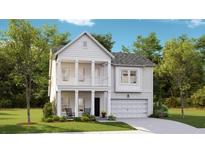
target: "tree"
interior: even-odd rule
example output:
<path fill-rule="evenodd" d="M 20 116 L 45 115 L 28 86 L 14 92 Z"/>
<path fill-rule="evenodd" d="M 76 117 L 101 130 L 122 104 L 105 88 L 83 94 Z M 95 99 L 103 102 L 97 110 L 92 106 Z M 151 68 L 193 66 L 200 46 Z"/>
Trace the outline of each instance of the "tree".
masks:
<path fill-rule="evenodd" d="M 138 35 L 136 40 L 133 45 L 133 48 L 134 52 L 147 58 L 148 58 L 157 64 L 159 63 L 159 60 L 161 56 L 161 52 L 162 46 L 161 47 L 160 42 L 155 33 L 151 32 L 153 33 L 150 33 L 147 37 L 143 37 L 140 35 Z"/>
<path fill-rule="evenodd" d="M 133 44 L 133 50 L 136 54 L 141 55 L 151 60 L 156 64 L 156 65 L 160 63 L 161 59 L 161 52 L 162 46 L 160 45 L 160 41 L 157 37 L 155 33 L 151 32 L 147 37 L 140 36 L 142 35 L 138 35 L 134 43 Z M 165 86 L 169 84 L 169 81 L 158 75 L 157 68 L 158 67 L 157 65 L 154 69 L 154 95 L 155 101 L 158 101 L 163 98 L 161 97 L 167 94 L 167 86 Z"/>
<path fill-rule="evenodd" d="M 199 50 L 200 53 L 203 59 L 205 65 L 205 35 L 203 35 L 197 39 L 195 45 L 196 49 Z"/>
<path fill-rule="evenodd" d="M 205 86 L 204 86 L 200 89 L 199 89 L 194 93 L 193 94 L 191 97 L 192 100 L 194 104 L 199 106 L 204 107 L 205 105 Z"/>
<path fill-rule="evenodd" d="M 127 53 L 131 52 L 129 51 L 131 50 L 127 47 L 123 45 L 122 46 L 122 52 Z"/>
<path fill-rule="evenodd" d="M 43 107 L 44 103 L 48 101 L 48 95 L 47 97 L 48 91 L 48 77 L 49 61 L 49 57 L 50 49 L 51 49 L 60 45 L 64 45 L 70 42 L 70 35 L 68 32 L 64 33 L 59 33 L 56 26 L 50 25 L 52 26 L 44 25 L 38 29 L 39 31 L 39 38 L 40 36 L 41 40 L 38 45 L 41 50 L 45 53 L 43 59 L 42 57 L 41 61 L 36 64 L 35 76 L 33 80 L 34 80 L 33 85 L 34 90 L 33 91 L 33 97 L 36 102 L 41 102 L 35 105 L 39 106 Z"/>
<path fill-rule="evenodd" d="M 109 51 L 111 52 L 113 46 L 115 42 L 115 41 L 112 40 L 112 34 L 109 33 L 107 34 L 102 35 L 104 34 L 98 34 L 92 33 L 91 35 L 100 43 Z"/>
<path fill-rule="evenodd" d="M 27 111 L 27 115 L 28 125 L 30 125 L 30 102 L 31 98 L 32 82 L 34 72 L 36 67 L 35 66 L 37 62 L 41 60 L 42 55 L 42 51 L 39 49 L 37 45 L 39 41 L 38 35 L 38 31 L 30 25 L 27 21 L 23 20 L 10 20 L 9 23 L 9 29 L 7 33 L 8 39 L 7 49 L 10 54 L 15 62 L 14 73 L 14 75 L 20 80 L 18 81 L 23 81 L 23 85 L 25 86 L 26 94 Z"/>
<path fill-rule="evenodd" d="M 27 109 L 28 124 L 30 125 L 30 108 L 32 96 L 36 100 L 41 100 L 43 99 L 48 100 L 47 92 L 48 82 L 48 72 L 49 52 L 52 47 L 68 42 L 68 34 L 65 33 L 61 34 L 58 33 L 55 27 L 46 26 L 42 28 L 34 28 L 28 21 L 24 20 L 9 20 L 9 27 L 7 32 L 5 32 L 5 37 L 0 37 L 4 42 L 3 54 L 10 57 L 9 61 L 13 64 L 13 68 L 9 75 L 13 78 L 16 85 L 24 86 L 25 90 Z M 19 94 L 22 91 L 18 91 Z"/>
<path fill-rule="evenodd" d="M 181 108 L 182 117 L 184 117 L 184 99 L 189 89 L 190 90 L 193 86 L 194 88 L 197 80 L 197 84 L 203 80 L 203 75 L 202 60 L 199 54 L 196 52 L 193 41 L 187 38 L 183 37 L 179 37 L 178 39 L 174 39 L 170 41 L 166 42 L 163 52 L 163 58 L 162 62 L 160 66 L 160 72 L 163 74 L 167 74 L 172 80 L 172 86 L 176 89 L 178 90 L 178 94 L 180 98 Z"/>
<path fill-rule="evenodd" d="M 54 25 L 51 26 L 45 25 L 41 28 L 40 27 L 41 36 L 44 41 L 45 42 L 47 47 L 51 48 L 56 47 L 60 45 L 65 45 L 71 41 L 67 38 L 70 38 L 70 33 L 66 32 L 67 33 L 59 33 L 56 26 Z"/>

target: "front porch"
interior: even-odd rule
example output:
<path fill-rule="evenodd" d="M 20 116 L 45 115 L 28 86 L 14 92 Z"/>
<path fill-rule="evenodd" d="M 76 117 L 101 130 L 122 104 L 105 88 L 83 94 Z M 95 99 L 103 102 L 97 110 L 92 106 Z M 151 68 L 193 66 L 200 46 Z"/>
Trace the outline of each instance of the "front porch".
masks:
<path fill-rule="evenodd" d="M 111 95 L 109 90 L 107 91 L 97 91 L 93 90 L 87 91 L 75 90 L 71 91 L 67 90 L 62 90 L 57 92 L 56 107 L 58 116 L 66 116 L 66 109 L 70 109 L 68 110 L 71 111 L 75 117 L 77 117 L 81 116 L 85 112 L 91 115 L 96 115 L 94 116 L 99 117 L 101 116 L 101 112 L 106 112 L 108 116 L 109 114 L 110 116 L 111 108 L 110 95 Z"/>

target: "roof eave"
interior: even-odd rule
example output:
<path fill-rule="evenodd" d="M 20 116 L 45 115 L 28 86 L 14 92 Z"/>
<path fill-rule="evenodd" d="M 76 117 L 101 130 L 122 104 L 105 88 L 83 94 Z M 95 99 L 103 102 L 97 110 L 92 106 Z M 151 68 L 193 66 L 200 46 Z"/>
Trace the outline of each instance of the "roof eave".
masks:
<path fill-rule="evenodd" d="M 136 65 L 122 64 L 116 64 L 112 63 L 112 65 L 117 66 L 130 67 L 155 67 L 155 64 L 151 65 L 152 64 L 148 65 Z"/>

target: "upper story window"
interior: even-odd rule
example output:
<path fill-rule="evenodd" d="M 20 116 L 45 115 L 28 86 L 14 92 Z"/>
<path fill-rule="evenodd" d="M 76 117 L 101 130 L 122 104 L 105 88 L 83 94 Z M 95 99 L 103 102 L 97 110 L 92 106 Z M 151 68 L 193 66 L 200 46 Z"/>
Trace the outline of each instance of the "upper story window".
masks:
<path fill-rule="evenodd" d="M 85 78 L 85 67 L 80 67 L 79 69 L 79 73 L 78 77 L 79 79 L 78 80 L 82 82 L 84 82 Z"/>
<path fill-rule="evenodd" d="M 122 70 L 121 73 L 121 83 L 132 84 L 136 84 L 137 82 L 137 71 L 135 70 Z"/>
<path fill-rule="evenodd" d="M 87 48 L 87 41 L 83 41 L 83 45 L 82 43 L 83 48 Z"/>
<path fill-rule="evenodd" d="M 137 76 L 135 75 L 137 75 L 136 71 L 130 71 L 130 83 L 132 84 L 136 84 L 137 82 Z"/>
<path fill-rule="evenodd" d="M 128 83 L 128 70 L 122 70 L 121 73 L 121 83 Z"/>
<path fill-rule="evenodd" d="M 62 80 L 65 81 L 69 81 L 69 79 L 70 69 L 68 65 L 62 65 Z"/>

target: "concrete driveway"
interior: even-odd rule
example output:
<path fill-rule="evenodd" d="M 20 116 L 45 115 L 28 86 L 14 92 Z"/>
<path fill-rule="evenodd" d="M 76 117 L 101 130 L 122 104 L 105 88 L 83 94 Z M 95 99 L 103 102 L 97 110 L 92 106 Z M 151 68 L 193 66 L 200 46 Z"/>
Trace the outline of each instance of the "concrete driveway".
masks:
<path fill-rule="evenodd" d="M 205 129 L 203 128 L 196 128 L 186 124 L 170 120 L 159 119 L 155 118 L 121 118 L 116 120 L 123 122 L 124 122 L 134 127 L 140 131 L 140 133 L 148 133 L 165 134 L 205 134 Z"/>

